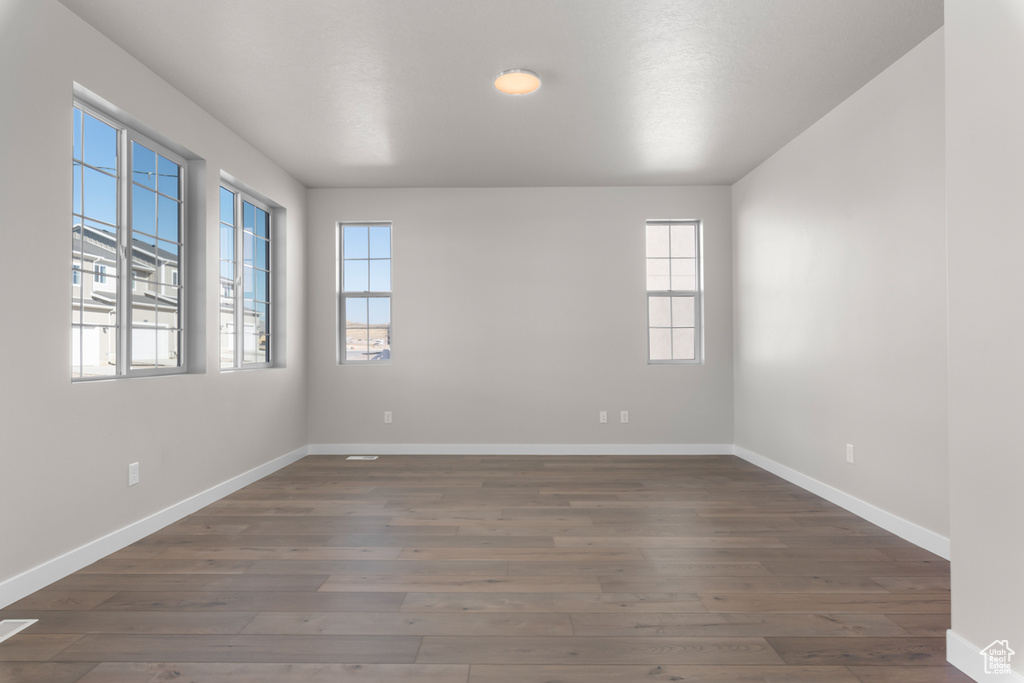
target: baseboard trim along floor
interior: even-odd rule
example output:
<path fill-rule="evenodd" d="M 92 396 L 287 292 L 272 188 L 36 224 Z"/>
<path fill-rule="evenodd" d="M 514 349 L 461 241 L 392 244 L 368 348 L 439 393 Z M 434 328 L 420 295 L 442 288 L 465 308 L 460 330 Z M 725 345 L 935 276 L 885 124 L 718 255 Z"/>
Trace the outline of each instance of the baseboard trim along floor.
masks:
<path fill-rule="evenodd" d="M 735 446 L 734 454 L 738 457 L 827 500 L 896 535 L 947 560 L 950 559 L 950 539 L 934 532 L 818 480 L 740 446 Z"/>
<path fill-rule="evenodd" d="M 0 608 L 7 606 L 127 546 L 276 471 L 305 457 L 308 452 L 306 447 L 302 447 L 241 474 L 149 516 L 124 527 L 0 583 Z"/>
<path fill-rule="evenodd" d="M 974 680 L 995 683 L 1024 683 L 1024 677 L 1012 671 L 1008 674 L 994 674 L 986 672 L 986 660 L 980 648 L 967 641 L 950 629 L 946 633 L 946 645 L 947 661 Z"/>
<path fill-rule="evenodd" d="M 307 451 L 312 455 L 505 455 L 550 455 L 554 456 L 581 455 L 733 455 L 735 447 L 731 444 L 491 444 L 310 444 Z"/>

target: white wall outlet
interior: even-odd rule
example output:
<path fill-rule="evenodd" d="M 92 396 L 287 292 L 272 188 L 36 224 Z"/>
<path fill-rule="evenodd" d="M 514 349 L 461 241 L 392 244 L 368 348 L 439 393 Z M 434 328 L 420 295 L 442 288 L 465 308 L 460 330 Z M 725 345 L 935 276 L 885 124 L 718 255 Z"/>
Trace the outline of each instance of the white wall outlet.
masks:
<path fill-rule="evenodd" d="M 140 478 L 140 466 L 138 462 L 129 464 L 128 469 L 128 485 L 133 486 L 139 484 Z"/>
<path fill-rule="evenodd" d="M 387 424 L 391 424 L 392 422 L 392 412 L 390 411 L 384 411 L 384 423 Z"/>
<path fill-rule="evenodd" d="M 603 424 L 608 422 L 608 415 L 607 411 L 600 411 L 599 414 L 599 423 Z"/>
<path fill-rule="evenodd" d="M 849 463 L 854 463 L 854 446 L 851 444 L 846 444 L 846 461 Z"/>
<path fill-rule="evenodd" d="M 629 421 L 629 411 L 625 410 L 624 410 L 620 412 L 620 422 L 623 423 L 628 423 Z"/>

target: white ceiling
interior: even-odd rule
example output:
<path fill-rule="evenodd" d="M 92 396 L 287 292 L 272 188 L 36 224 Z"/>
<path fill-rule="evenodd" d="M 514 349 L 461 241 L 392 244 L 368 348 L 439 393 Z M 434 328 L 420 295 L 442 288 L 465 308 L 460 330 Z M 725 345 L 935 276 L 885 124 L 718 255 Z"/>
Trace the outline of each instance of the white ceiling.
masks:
<path fill-rule="evenodd" d="M 942 0 L 174 0 L 60 0 L 64 4 L 310 187 L 569 186 L 714 184 L 736 181 L 943 24 Z M 525 96 L 503 96 L 491 86 L 497 72 L 516 67 L 537 70 L 544 82 L 539 92 Z"/>

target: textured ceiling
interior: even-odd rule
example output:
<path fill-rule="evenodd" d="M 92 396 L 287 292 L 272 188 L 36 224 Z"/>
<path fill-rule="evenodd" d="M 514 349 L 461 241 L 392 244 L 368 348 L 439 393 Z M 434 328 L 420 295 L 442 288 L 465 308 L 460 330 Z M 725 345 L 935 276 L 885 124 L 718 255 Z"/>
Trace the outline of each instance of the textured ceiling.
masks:
<path fill-rule="evenodd" d="M 942 0 L 174 0 L 61 0 L 64 4 L 310 187 L 558 186 L 716 184 L 736 181 L 942 25 Z M 499 94 L 491 84 L 497 72 L 518 67 L 538 71 L 544 83 L 538 93 L 516 97 Z"/>

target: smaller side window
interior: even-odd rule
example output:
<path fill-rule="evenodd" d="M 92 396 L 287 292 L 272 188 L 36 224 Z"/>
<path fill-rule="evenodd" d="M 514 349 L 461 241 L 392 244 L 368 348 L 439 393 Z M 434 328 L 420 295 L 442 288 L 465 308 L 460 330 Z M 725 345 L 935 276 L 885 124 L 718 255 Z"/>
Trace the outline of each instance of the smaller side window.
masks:
<path fill-rule="evenodd" d="M 340 223 L 339 228 L 340 268 L 339 297 L 339 361 L 343 363 L 361 363 L 388 362 L 391 358 L 392 330 L 391 304 L 392 288 L 391 258 L 392 254 L 392 227 L 390 223 Z"/>
<path fill-rule="evenodd" d="M 702 363 L 702 314 L 701 225 L 700 221 L 684 221 L 648 221 L 646 225 L 646 257 L 648 324 L 648 362 L 653 364 L 666 363 Z"/>

